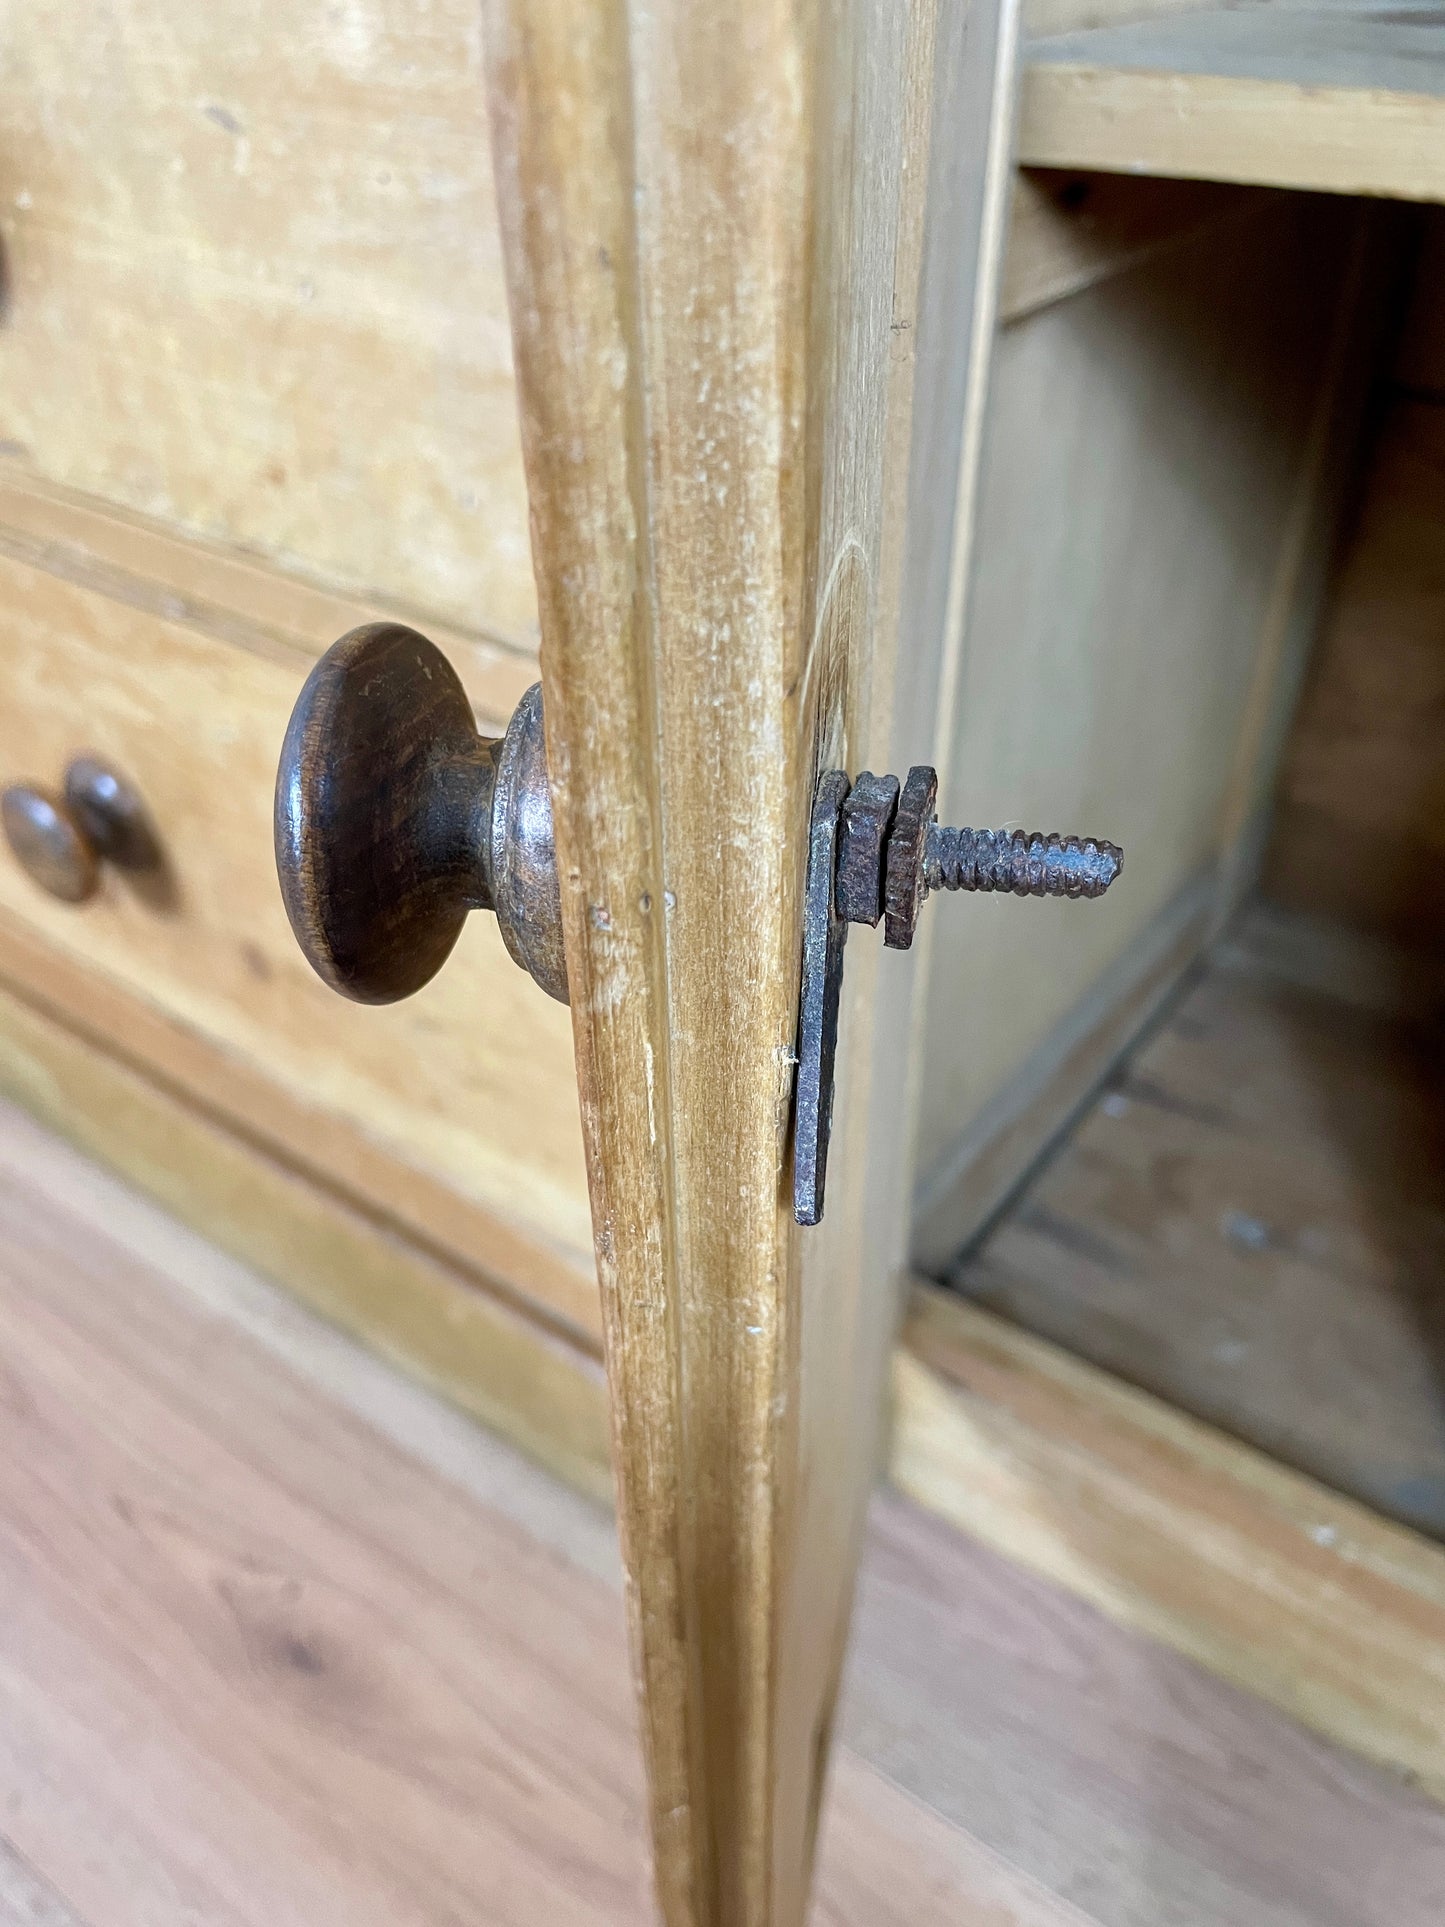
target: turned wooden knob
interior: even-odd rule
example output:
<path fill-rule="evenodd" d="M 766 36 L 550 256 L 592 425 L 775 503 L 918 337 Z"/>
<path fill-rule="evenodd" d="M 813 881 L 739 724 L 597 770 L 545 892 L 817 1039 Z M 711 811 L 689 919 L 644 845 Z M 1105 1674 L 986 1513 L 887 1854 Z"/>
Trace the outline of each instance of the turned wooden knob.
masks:
<path fill-rule="evenodd" d="M 136 872 L 160 868 L 160 847 L 140 797 L 130 784 L 98 759 L 87 755 L 74 758 L 65 772 L 61 794 L 28 784 L 10 786 L 0 798 L 0 819 L 11 850 L 31 878 L 56 898 L 81 903 L 97 889 L 102 859 Z"/>
<path fill-rule="evenodd" d="M 396 623 L 376 623 L 349 632 L 320 659 L 301 692 L 284 741 L 275 800 L 275 857 L 288 916 L 303 952 L 324 981 L 346 996 L 372 1005 L 393 1002 L 416 992 L 441 969 L 471 909 L 494 910 L 510 955 L 552 996 L 566 1002 L 567 989 L 539 684 L 525 694 L 501 739 L 482 738 L 461 682 L 442 652 L 420 633 Z"/>

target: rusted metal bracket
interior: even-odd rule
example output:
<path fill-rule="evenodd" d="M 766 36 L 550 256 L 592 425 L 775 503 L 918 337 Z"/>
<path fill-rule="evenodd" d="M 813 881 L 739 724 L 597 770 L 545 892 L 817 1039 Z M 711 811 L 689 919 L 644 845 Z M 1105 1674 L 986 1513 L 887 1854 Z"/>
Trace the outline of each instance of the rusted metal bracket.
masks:
<path fill-rule="evenodd" d="M 837 910 L 834 886 L 842 809 L 850 788 L 846 773 L 830 770 L 820 780 L 811 816 L 804 908 L 803 954 L 794 1109 L 794 1213 L 798 1224 L 818 1224 L 822 1215 L 834 1085 L 834 1070 L 847 923 Z"/>
<path fill-rule="evenodd" d="M 938 778 L 930 766 L 914 766 L 906 780 L 864 772 L 854 782 L 842 771 L 826 771 L 819 780 L 810 821 L 805 897 L 794 1110 L 793 1202 L 796 1221 L 804 1227 L 819 1224 L 823 1213 L 847 924 L 884 922 L 884 944 L 895 949 L 911 948 L 921 907 L 931 891 L 946 889 L 1074 898 L 1100 897 L 1122 869 L 1122 851 L 1104 840 L 1019 831 L 979 831 L 941 827 L 934 816 Z"/>

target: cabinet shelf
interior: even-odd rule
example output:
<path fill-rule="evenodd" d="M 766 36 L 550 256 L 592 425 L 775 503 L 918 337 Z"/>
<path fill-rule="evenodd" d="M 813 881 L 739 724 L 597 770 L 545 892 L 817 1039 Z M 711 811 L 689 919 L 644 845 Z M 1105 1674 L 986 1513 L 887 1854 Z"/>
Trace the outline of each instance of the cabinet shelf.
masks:
<path fill-rule="evenodd" d="M 1381 6 L 1344 1 L 1333 6 L 1214 9 L 1036 40 L 1026 48 L 1018 158 L 1025 164 L 1233 182 L 1430 201 L 1445 201 L 1445 6 Z"/>

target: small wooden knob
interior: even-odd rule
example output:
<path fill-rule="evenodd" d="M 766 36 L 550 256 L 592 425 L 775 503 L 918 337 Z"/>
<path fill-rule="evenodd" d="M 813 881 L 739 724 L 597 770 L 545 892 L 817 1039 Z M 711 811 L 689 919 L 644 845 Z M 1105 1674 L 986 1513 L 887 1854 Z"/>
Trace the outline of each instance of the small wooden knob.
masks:
<path fill-rule="evenodd" d="M 275 800 L 275 848 L 283 899 L 301 949 L 326 983 L 355 1000 L 379 1005 L 405 998 L 430 981 L 450 954 L 470 909 L 494 909 L 510 953 L 549 994 L 566 1002 L 567 990 L 539 688 L 527 692 L 501 740 L 480 737 L 464 689 L 446 657 L 426 637 L 398 623 L 377 623 L 351 631 L 322 656 L 300 694 L 283 746 Z"/>
<path fill-rule="evenodd" d="M 99 881 L 99 856 L 63 799 L 46 790 L 24 784 L 7 787 L 0 801 L 0 817 L 9 846 L 26 873 L 52 896 L 77 904 L 92 895 Z"/>
<path fill-rule="evenodd" d="M 79 756 L 67 767 L 61 796 L 32 784 L 10 786 L 0 798 L 0 816 L 10 848 L 28 874 L 49 893 L 68 902 L 81 902 L 95 893 L 103 858 L 135 872 L 159 868 L 162 861 L 159 845 L 140 797 L 127 781 L 93 756 Z"/>

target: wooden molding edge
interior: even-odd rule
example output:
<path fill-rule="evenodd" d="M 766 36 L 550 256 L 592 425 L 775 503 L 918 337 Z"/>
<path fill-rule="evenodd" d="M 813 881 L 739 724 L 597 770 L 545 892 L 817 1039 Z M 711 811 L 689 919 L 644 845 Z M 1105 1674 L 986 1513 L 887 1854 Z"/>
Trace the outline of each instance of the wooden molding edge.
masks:
<path fill-rule="evenodd" d="M 1005 1555 L 1087 1600 L 1110 1619 L 1158 1640 L 1270 1702 L 1306 1726 L 1412 1780 L 1435 1798 L 1445 1800 L 1445 1549 L 954 1295 L 921 1284 L 915 1291 L 895 1367 L 891 1478 L 908 1496 Z"/>
<path fill-rule="evenodd" d="M 219 1246 L 273 1279 L 592 1497 L 612 1502 L 606 1385 L 600 1361 L 538 1321 L 490 1296 L 413 1244 L 385 1228 L 28 1002 L 0 988 L 0 1091 L 91 1155 L 111 1166 Z"/>
<path fill-rule="evenodd" d="M 504 724 L 521 695 L 538 676 L 536 643 L 476 630 L 467 632 L 444 620 L 386 599 L 331 589 L 257 555 L 183 534 L 131 511 L 48 482 L 13 463 L 0 461 L 0 549 L 14 558 L 239 647 L 297 657 L 298 683 L 313 660 L 344 632 L 367 621 L 393 618 L 420 628 L 449 653 L 482 719 Z"/>
<path fill-rule="evenodd" d="M 1157 67 L 1115 64 L 1130 57 L 1111 39 L 1109 57 L 1091 57 L 1085 35 L 1063 52 L 1046 38 L 1026 47 L 1021 88 L 1018 155 L 1022 164 L 1223 182 L 1427 202 L 1445 199 L 1437 97 L 1364 86 L 1319 84 Z"/>

